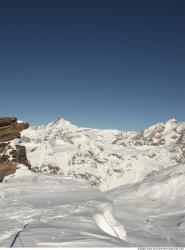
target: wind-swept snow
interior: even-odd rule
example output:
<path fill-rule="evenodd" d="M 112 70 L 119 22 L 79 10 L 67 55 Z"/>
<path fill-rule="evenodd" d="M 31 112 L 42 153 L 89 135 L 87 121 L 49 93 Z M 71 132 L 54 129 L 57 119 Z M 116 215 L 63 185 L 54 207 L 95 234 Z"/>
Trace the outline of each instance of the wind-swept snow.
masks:
<path fill-rule="evenodd" d="M 129 246 L 126 242 L 126 233 L 122 225 L 118 231 L 118 223 L 114 217 L 112 206 L 112 201 L 104 194 L 94 189 L 90 188 L 88 184 L 83 181 L 77 181 L 56 176 L 51 176 L 35 173 L 28 170 L 24 166 L 20 166 L 20 168 L 14 176 L 7 177 L 1 186 L 0 197 L 0 246 L 7 247 L 11 246 L 12 242 L 14 247 L 19 247 L 24 246 L 28 247 L 55 246 Z M 97 216 L 101 216 L 106 219 L 100 222 L 96 220 Z M 115 233 L 115 235 L 105 229 L 108 227 Z"/>
<path fill-rule="evenodd" d="M 185 165 L 177 165 L 164 170 L 159 174 L 150 177 L 136 184 L 122 186 L 111 191 L 104 193 L 92 188 L 82 180 L 73 180 L 69 178 L 63 178 L 59 176 L 34 173 L 21 166 L 15 175 L 7 177 L 1 186 L 0 197 L 0 246 L 4 247 L 9 246 L 13 243 L 14 248 L 23 246 L 30 247 L 80 246 L 161 246 L 184 246 L 185 218 Z"/>
<path fill-rule="evenodd" d="M 121 224 L 117 222 L 113 216 L 112 205 L 111 207 L 109 203 L 105 204 L 103 204 L 103 207 L 102 212 L 94 215 L 95 220 L 97 224 L 102 230 L 111 235 L 121 239 L 126 240 L 126 232 L 124 228 Z"/>
<path fill-rule="evenodd" d="M 117 188 L 107 193 L 108 196 L 114 200 L 114 210 L 117 220 L 123 223 L 127 233 L 127 241 L 140 246 L 185 246 L 185 169 L 185 165 L 177 165 L 164 170 L 159 175 L 151 176 L 139 183 L 132 185 L 128 185 Z"/>

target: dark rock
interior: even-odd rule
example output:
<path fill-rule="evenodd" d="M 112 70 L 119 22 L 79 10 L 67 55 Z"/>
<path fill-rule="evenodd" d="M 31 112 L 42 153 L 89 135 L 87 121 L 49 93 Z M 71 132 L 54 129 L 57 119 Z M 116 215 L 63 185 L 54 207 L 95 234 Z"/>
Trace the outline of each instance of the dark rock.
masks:
<path fill-rule="evenodd" d="M 25 147 L 21 145 L 17 145 L 15 150 L 12 150 L 11 155 L 13 158 L 15 162 L 26 165 L 27 166 L 30 168 L 31 167 L 30 163 L 29 163 L 26 155 L 26 151 Z"/>
<path fill-rule="evenodd" d="M 16 172 L 16 168 L 17 164 L 13 162 L 9 162 L 0 166 L 0 182 L 2 182 L 5 176 L 7 176 Z"/>
<path fill-rule="evenodd" d="M 5 118 L 0 117 L 0 142 L 12 141 L 11 140 L 21 137 L 20 136 L 20 132 L 29 127 L 29 124 L 27 123 L 17 123 L 17 119 L 16 118 L 4 117 Z"/>
<path fill-rule="evenodd" d="M 17 122 L 17 118 L 15 117 L 0 117 L 0 127 L 7 126 L 11 125 L 12 124 Z"/>
<path fill-rule="evenodd" d="M 10 142 L 16 138 L 20 138 L 20 132 L 29 127 L 29 123 L 18 123 L 16 117 L 0 117 L 0 182 L 8 174 L 13 172 L 15 168 L 15 164 L 23 164 L 29 167 L 30 169 L 30 164 L 28 161 L 26 154 L 26 150 L 24 146 L 20 145 L 20 142 L 15 143 L 15 145 Z"/>

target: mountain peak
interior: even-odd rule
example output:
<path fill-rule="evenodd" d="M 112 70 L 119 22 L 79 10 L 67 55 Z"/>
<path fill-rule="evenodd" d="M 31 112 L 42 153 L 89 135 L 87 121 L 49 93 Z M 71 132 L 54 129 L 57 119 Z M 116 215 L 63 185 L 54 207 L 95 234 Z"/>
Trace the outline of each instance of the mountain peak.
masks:
<path fill-rule="evenodd" d="M 53 126 L 59 129 L 61 128 L 62 130 L 65 129 L 75 129 L 78 127 L 72 124 L 72 123 L 67 120 L 66 120 L 62 117 L 60 117 L 58 118 L 53 122 L 49 123 L 48 125 L 53 127 Z"/>
<path fill-rule="evenodd" d="M 177 120 L 175 118 L 171 118 L 173 119 L 170 119 L 166 121 L 166 124 L 171 123 L 177 123 Z"/>

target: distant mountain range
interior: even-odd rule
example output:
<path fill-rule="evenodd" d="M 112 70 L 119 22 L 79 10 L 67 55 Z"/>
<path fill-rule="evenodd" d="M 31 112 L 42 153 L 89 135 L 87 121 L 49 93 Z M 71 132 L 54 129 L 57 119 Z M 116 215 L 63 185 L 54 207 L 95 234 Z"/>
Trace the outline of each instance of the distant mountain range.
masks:
<path fill-rule="evenodd" d="M 31 164 L 31 169 L 36 172 L 50 173 L 68 177 L 82 178 L 89 181 L 91 185 L 99 188 L 104 191 L 126 184 L 132 184 L 159 173 L 165 169 L 180 163 L 185 163 L 185 122 L 178 122 L 174 119 L 154 125 L 139 132 L 127 132 L 116 130 L 106 130 L 78 127 L 61 118 L 46 125 L 30 127 L 21 133 L 22 145 L 26 146 L 27 156 Z"/>

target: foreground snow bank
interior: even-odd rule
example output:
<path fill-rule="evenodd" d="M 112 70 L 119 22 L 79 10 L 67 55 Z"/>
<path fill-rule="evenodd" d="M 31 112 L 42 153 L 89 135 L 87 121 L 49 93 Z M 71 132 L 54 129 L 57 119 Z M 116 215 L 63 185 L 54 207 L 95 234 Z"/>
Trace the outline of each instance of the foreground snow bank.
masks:
<path fill-rule="evenodd" d="M 185 164 L 170 167 L 161 172 L 160 174 L 146 178 L 142 182 L 132 185 L 128 185 L 117 188 L 107 193 L 108 197 L 114 199 L 114 210 L 117 220 L 124 225 L 127 232 L 127 241 L 138 246 L 172 246 L 185 247 L 185 239 L 184 235 L 185 231 Z"/>
<path fill-rule="evenodd" d="M 168 247 L 177 246 L 185 246 L 185 240 L 184 236 L 185 228 L 185 165 L 177 165 L 164 170 L 158 174 L 146 178 L 141 182 L 134 184 L 126 185 L 104 193 L 90 187 L 88 183 L 81 181 L 68 178 L 64 178 L 54 175 L 46 175 L 32 172 L 21 166 L 14 176 L 7 177 L 1 186 L 0 195 L 0 246 L 6 247 L 12 245 L 16 247 L 24 246 L 29 247 L 61 247 L 66 246 L 73 247 L 94 246 L 98 247 L 131 246 L 164 246 Z"/>
<path fill-rule="evenodd" d="M 107 196 L 95 189 L 90 188 L 88 184 L 83 181 L 72 180 L 69 178 L 63 178 L 52 175 L 46 175 L 33 173 L 23 166 L 21 166 L 14 176 L 7 177 L 1 186 L 0 197 L 0 246 L 7 247 L 11 246 L 18 247 L 24 246 L 29 247 L 80 246 L 129 246 L 126 242 L 126 233 L 123 226 L 118 223 L 114 217 L 112 207 L 112 201 L 107 198 Z"/>

